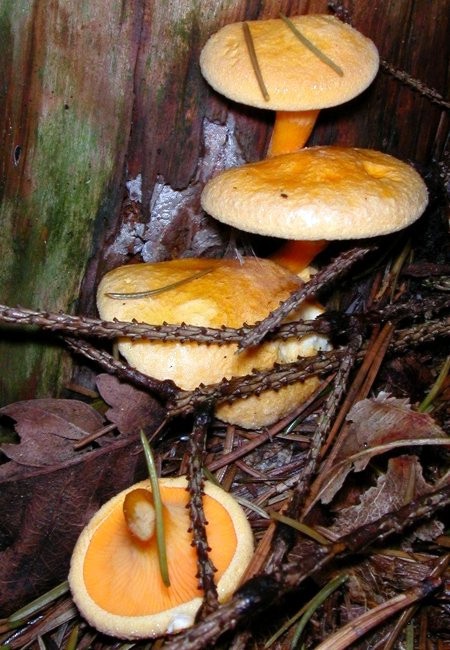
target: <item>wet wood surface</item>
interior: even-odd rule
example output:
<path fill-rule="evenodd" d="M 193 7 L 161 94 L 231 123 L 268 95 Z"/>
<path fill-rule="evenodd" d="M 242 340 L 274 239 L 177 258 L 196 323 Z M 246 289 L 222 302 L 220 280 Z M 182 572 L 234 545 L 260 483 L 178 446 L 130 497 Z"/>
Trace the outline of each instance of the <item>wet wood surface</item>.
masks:
<path fill-rule="evenodd" d="M 201 77 L 198 63 L 199 53 L 208 36 L 224 24 L 238 20 L 329 11 L 326 0 L 311 0 L 263 2 L 236 0 L 209 3 L 139 0 L 111 4 L 103 0 L 81 3 L 74 0 L 0 2 L 2 57 L 0 107 L 3 129 L 0 162 L 1 177 L 0 302 L 9 304 L 95 315 L 95 287 L 105 270 L 130 260 L 158 260 L 188 255 L 222 255 L 230 242 L 230 233 L 200 211 L 199 198 L 204 182 L 219 169 L 263 157 L 273 121 L 272 113 L 238 105 L 213 92 Z M 341 144 L 378 148 L 424 168 L 442 159 L 449 126 L 443 107 L 416 92 L 382 69 L 372 86 L 359 97 L 343 106 L 323 111 L 309 144 Z M 347 1 L 343 5 L 354 26 L 375 41 L 383 60 L 444 96 L 448 94 L 449 0 L 401 0 Z M 56 392 L 70 376 L 71 366 L 60 347 L 2 330 L 0 344 L 0 403 Z"/>

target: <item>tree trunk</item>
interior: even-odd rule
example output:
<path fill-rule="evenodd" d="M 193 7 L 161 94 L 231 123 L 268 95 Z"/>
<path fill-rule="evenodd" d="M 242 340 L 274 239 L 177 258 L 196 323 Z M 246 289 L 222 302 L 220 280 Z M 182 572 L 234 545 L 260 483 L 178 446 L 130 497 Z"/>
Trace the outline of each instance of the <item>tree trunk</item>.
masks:
<path fill-rule="evenodd" d="M 193 0 L 124 0 L 120 2 L 64 0 L 0 0 L 1 87 L 0 102 L 4 146 L 0 153 L 2 202 L 0 208 L 0 301 L 12 305 L 95 314 L 95 287 L 107 269 L 130 260 L 157 260 L 190 255 L 222 256 L 231 235 L 200 210 L 199 198 L 203 184 L 216 170 L 263 157 L 273 118 L 271 113 L 234 104 L 211 90 L 201 76 L 198 63 L 199 53 L 208 36 L 226 23 L 241 20 L 328 11 L 326 0 L 197 2 Z M 381 70 L 373 85 L 359 97 L 343 106 L 323 111 L 309 144 L 341 144 L 380 149 L 425 168 L 443 157 L 449 124 L 441 106 Z M 449 0 L 348 0 L 343 4 L 354 26 L 375 41 L 383 60 L 446 97 L 448 68 Z M 58 347 L 37 336 L 13 334 L 4 328 L 0 343 L 0 404 L 39 395 L 57 394 L 71 372 L 71 364 Z"/>

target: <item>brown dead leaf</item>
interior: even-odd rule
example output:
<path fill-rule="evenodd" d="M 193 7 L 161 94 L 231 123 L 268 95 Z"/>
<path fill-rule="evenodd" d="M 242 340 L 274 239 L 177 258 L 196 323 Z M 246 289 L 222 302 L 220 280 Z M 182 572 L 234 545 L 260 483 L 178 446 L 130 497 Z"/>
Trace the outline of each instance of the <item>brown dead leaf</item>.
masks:
<path fill-rule="evenodd" d="M 331 529 L 340 536 L 348 533 L 356 528 L 368 524 L 389 512 L 397 510 L 412 499 L 422 495 L 431 490 L 431 486 L 427 484 L 423 476 L 422 467 L 417 456 L 404 455 L 389 459 L 387 472 L 379 477 L 375 486 L 365 491 L 361 496 L 359 504 L 342 509 L 339 513 Z M 428 539 L 432 539 L 443 533 L 443 526 L 434 519 L 431 524 L 424 524 L 416 535 L 423 540 L 425 534 Z"/>
<path fill-rule="evenodd" d="M 114 494 L 145 477 L 146 473 L 139 440 L 128 438 L 118 438 L 106 446 L 74 457 L 57 465 L 32 468 L 19 465 L 18 470 L 12 477 L 0 476 L 0 618 L 5 616 L 66 578 L 73 546 L 82 528 L 98 508 Z"/>
<path fill-rule="evenodd" d="M 100 381 L 105 399 L 114 406 L 106 413 L 127 436 L 103 438 L 101 449 L 74 451 L 74 442 L 103 428 L 103 417 L 89 405 L 79 401 L 50 399 L 19 402 L 2 408 L 0 414 L 15 421 L 20 444 L 2 444 L 1 450 L 10 459 L 0 465 L 0 617 L 4 616 L 66 578 L 73 546 L 82 528 L 98 508 L 109 498 L 121 490 L 146 476 L 141 445 L 137 433 L 141 427 L 150 435 L 161 422 L 164 410 L 151 398 L 111 378 Z"/>
<path fill-rule="evenodd" d="M 348 428 L 345 440 L 339 451 L 333 466 L 323 481 L 319 497 L 323 503 L 329 503 L 338 491 L 351 471 L 359 472 L 365 469 L 374 456 L 403 447 L 431 444 L 450 445 L 450 440 L 430 415 L 414 411 L 407 400 L 393 398 L 381 393 L 378 397 L 362 400 L 353 406 L 346 418 L 351 423 Z"/>
<path fill-rule="evenodd" d="M 6 443 L 0 446 L 0 450 L 12 461 L 18 464 L 32 467 L 51 466 L 67 460 L 75 455 L 73 447 L 73 442 L 85 437 L 101 428 L 103 424 L 103 418 L 97 411 L 87 404 L 78 400 L 58 399 L 49 398 L 16 402 L 0 409 L 0 416 L 7 416 L 15 421 L 15 428 L 20 438 L 20 444 Z M 0 465 L 0 477 L 5 472 L 12 472 L 8 464 Z"/>
<path fill-rule="evenodd" d="M 115 376 L 104 373 L 97 376 L 96 382 L 99 393 L 105 402 L 111 407 L 105 414 L 106 418 L 117 426 L 118 430 L 124 435 L 137 434 L 142 430 L 148 435 L 156 429 L 162 422 L 165 416 L 165 410 L 153 396 L 130 385 L 119 381 Z"/>

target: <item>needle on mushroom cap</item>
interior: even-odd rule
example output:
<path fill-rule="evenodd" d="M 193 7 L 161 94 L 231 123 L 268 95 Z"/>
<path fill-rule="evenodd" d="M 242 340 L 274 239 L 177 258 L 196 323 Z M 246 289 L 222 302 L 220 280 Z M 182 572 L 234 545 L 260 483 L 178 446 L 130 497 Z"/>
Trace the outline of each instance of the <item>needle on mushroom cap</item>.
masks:
<path fill-rule="evenodd" d="M 276 111 L 274 132 L 268 155 L 296 151 L 304 145 L 313 127 L 320 110 L 343 103 L 355 97 L 368 87 L 378 70 L 380 60 L 374 43 L 352 27 L 329 15 L 303 15 L 295 17 L 253 21 L 246 22 L 267 94 L 263 94 L 250 58 L 242 23 L 234 23 L 225 26 L 209 38 L 200 55 L 200 67 L 205 78 L 214 89 L 232 100 L 252 106 Z M 321 52 L 328 62 L 318 56 L 317 52 Z M 306 40 L 315 50 L 305 45 Z M 303 43 L 299 38 L 298 34 L 304 37 Z"/>

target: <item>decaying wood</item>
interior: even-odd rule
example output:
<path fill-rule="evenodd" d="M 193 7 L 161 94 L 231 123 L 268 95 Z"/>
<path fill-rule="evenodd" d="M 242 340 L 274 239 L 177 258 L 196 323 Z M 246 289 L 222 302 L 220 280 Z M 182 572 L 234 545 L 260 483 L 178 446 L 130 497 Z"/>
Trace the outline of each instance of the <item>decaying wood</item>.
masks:
<path fill-rule="evenodd" d="M 128 144 L 133 98 L 133 69 L 139 45 L 135 37 L 139 24 L 139 11 L 130 11 L 130 2 L 115 4 L 94 1 L 85 9 L 75 0 L 50 3 L 32 2 L 2 3 L 0 28 L 1 68 L 0 121 L 2 125 L 2 145 L 0 153 L 0 228 L 0 294 L 3 302 L 68 311 L 78 298 L 81 281 L 91 253 L 95 229 L 118 213 L 125 156 Z M 16 341 L 12 336 L 2 336 L 0 343 L 0 367 L 9 380 L 0 382 L 0 404 L 40 394 L 51 394 L 63 378 L 68 379 L 68 359 L 50 346 L 31 339 Z"/>

